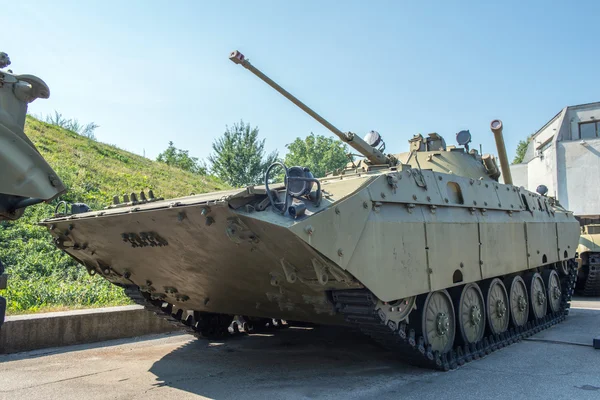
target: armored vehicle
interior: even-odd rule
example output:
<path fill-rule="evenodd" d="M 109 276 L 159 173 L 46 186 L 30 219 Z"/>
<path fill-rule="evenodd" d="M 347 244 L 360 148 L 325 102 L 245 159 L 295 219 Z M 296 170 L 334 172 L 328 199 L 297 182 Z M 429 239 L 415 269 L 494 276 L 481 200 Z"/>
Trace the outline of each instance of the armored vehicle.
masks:
<path fill-rule="evenodd" d="M 589 296 L 600 296 L 600 224 L 590 224 L 582 226 L 582 232 L 577 250 L 578 257 L 577 260 L 579 265 L 576 288 L 584 295 Z"/>
<path fill-rule="evenodd" d="M 6 69 L 10 64 L 10 59 L 6 53 L 0 52 L 0 172 L 0 220 L 14 220 L 21 217 L 26 207 L 45 201 L 51 200 L 63 192 L 66 188 L 24 133 L 24 127 L 28 104 L 39 98 L 48 99 L 50 94 L 48 86 L 39 78 L 32 75 L 16 75 Z M 3 264 L 0 259 L 0 289 L 6 289 L 6 277 Z M 6 302 L 4 298 L 0 297 L 0 327 L 4 320 Z"/>
<path fill-rule="evenodd" d="M 574 257 L 580 229 L 573 215 L 544 196 L 498 182 L 500 171 L 495 158 L 469 149 L 470 133 L 462 130 L 456 137 L 461 147 L 449 146 L 440 134 L 418 135 L 410 139 L 410 152 L 386 155 L 383 139 L 375 130 L 362 139 L 353 133 L 343 133 L 253 66 L 240 52 L 233 52 L 230 59 L 248 69 L 318 121 L 364 157 L 318 180 L 307 168 L 276 163 L 267 168 L 264 185 L 165 200 L 134 192 L 105 209 L 70 215 L 58 215 L 41 223 L 49 228 L 57 246 L 79 261 L 92 275 L 97 274 L 122 287 L 136 301 L 173 322 L 177 322 L 199 336 L 211 338 L 226 335 L 235 316 L 261 328 L 266 321 L 296 321 L 354 326 L 412 363 L 448 371 L 565 319 L 575 278 Z M 502 142 L 502 123 L 498 119 L 491 124 L 500 145 L 501 169 L 510 175 Z M 273 182 L 281 169 L 285 176 L 283 184 Z"/>

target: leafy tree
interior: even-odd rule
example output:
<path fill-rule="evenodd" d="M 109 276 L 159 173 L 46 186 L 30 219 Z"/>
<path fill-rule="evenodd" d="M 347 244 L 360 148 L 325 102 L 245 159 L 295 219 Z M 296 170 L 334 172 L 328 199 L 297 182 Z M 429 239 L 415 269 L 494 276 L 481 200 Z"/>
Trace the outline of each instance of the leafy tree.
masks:
<path fill-rule="evenodd" d="M 532 138 L 533 134 L 528 136 L 526 140 L 522 140 L 518 143 L 515 156 L 513 160 L 512 164 L 518 164 L 522 162 L 526 153 L 528 145 Z"/>
<path fill-rule="evenodd" d="M 288 152 L 285 157 L 285 163 L 288 167 L 296 165 L 301 166 L 308 167 L 315 177 L 324 177 L 326 173 L 345 166 L 349 160 L 347 154 L 347 146 L 343 143 L 336 139 L 319 135 L 315 136 L 313 132 L 303 140 L 297 137 L 292 143 L 286 145 Z"/>
<path fill-rule="evenodd" d="M 241 120 L 240 123 L 236 123 L 231 127 L 227 126 L 223 136 L 217 139 L 212 145 L 214 153 L 209 155 L 208 159 L 211 165 L 211 172 L 223 181 L 235 187 L 240 187 L 262 183 L 266 168 L 278 158 L 278 154 L 276 151 L 265 156 L 264 144 L 265 140 L 258 140 L 258 127 L 252 128 Z"/>
<path fill-rule="evenodd" d="M 188 150 L 177 149 L 171 140 L 166 150 L 158 155 L 157 161 L 165 163 L 168 165 L 172 166 L 194 173 L 204 175 L 206 174 L 206 167 L 200 162 L 199 162 L 197 157 L 191 157 Z"/>

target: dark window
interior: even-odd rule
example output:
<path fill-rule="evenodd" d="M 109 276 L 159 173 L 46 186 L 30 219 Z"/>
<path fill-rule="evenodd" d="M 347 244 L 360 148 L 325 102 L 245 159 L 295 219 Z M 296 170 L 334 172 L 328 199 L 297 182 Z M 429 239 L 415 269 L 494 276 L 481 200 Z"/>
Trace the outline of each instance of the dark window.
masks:
<path fill-rule="evenodd" d="M 579 131 L 580 139 L 590 139 L 594 138 L 599 137 L 600 126 L 600 122 L 592 121 L 579 124 Z"/>

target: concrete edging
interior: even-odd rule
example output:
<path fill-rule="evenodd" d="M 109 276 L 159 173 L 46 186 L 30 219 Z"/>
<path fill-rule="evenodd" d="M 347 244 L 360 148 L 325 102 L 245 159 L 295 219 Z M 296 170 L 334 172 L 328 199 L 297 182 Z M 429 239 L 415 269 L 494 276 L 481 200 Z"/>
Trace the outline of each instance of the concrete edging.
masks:
<path fill-rule="evenodd" d="M 177 331 L 175 327 L 138 305 L 132 306 L 112 307 L 49 313 L 14 316 L 7 316 L 4 324 L 0 330 L 0 354 L 5 354 L 54 347 L 88 343 Z"/>

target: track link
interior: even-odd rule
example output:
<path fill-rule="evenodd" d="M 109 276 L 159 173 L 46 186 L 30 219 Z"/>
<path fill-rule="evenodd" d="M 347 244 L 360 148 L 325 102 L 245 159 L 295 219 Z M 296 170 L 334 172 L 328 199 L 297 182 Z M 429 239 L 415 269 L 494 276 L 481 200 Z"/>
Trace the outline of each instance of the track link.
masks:
<path fill-rule="evenodd" d="M 202 335 L 192 326 L 185 323 L 182 319 L 178 318 L 178 314 L 172 314 L 173 308 L 169 304 L 158 300 L 153 300 L 144 292 L 140 291 L 139 287 L 134 285 L 128 285 L 124 287 L 124 291 L 127 296 L 137 304 L 143 306 L 146 310 L 154 313 L 158 317 L 164 320 L 173 326 L 197 337 L 202 339 Z"/>
<path fill-rule="evenodd" d="M 589 269 L 582 292 L 580 293 L 586 296 L 600 296 L 600 253 L 591 253 L 589 256 Z"/>
<path fill-rule="evenodd" d="M 432 351 L 430 346 L 426 346 L 423 336 L 417 336 L 411 324 L 401 323 L 397 326 L 392 322 L 385 326 L 382 317 L 376 312 L 375 307 L 377 300 L 373 294 L 366 289 L 337 290 L 330 292 L 337 310 L 344 315 L 347 322 L 357 327 L 364 333 L 385 347 L 396 352 L 403 359 L 416 366 L 446 371 L 458 368 L 466 363 L 482 358 L 495 351 L 526 338 L 563 321 L 568 314 L 576 277 L 576 264 L 572 259 L 569 263 L 568 275 L 561 277 L 562 298 L 559 312 L 548 314 L 543 318 L 528 321 L 525 327 L 518 328 L 512 327 L 502 334 L 485 336 L 482 340 L 473 344 L 455 347 L 446 353 Z M 421 310 L 414 310 L 409 317 L 414 317 L 413 313 L 419 313 Z"/>
<path fill-rule="evenodd" d="M 159 300 L 153 300 L 148 293 L 141 291 L 138 286 L 132 285 L 123 286 L 126 295 L 137 304 L 142 306 L 148 311 L 152 312 L 158 317 L 164 320 L 173 326 L 200 339 L 223 339 L 244 333 L 263 332 L 285 328 L 289 325 L 281 320 L 265 318 L 253 318 L 238 316 L 232 316 L 224 314 L 200 313 L 194 312 L 190 314 L 181 309 L 174 308 L 172 304 Z"/>

